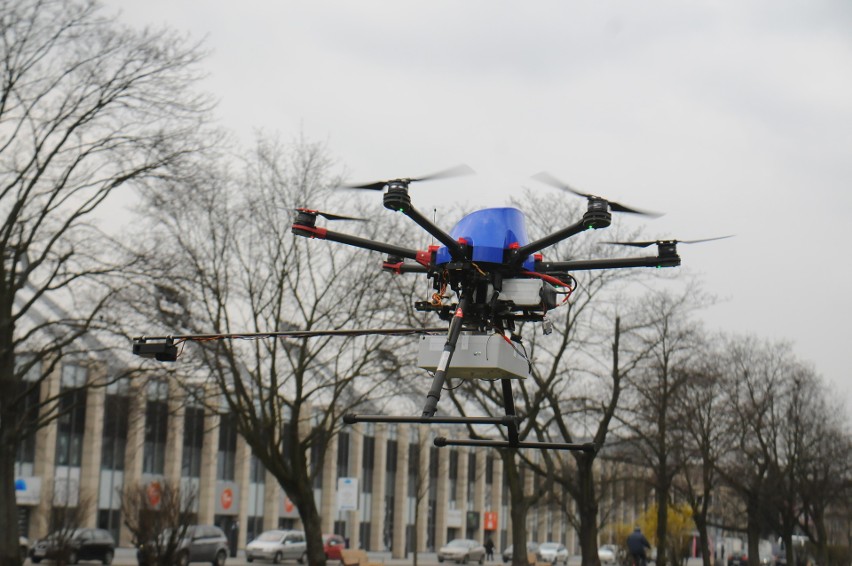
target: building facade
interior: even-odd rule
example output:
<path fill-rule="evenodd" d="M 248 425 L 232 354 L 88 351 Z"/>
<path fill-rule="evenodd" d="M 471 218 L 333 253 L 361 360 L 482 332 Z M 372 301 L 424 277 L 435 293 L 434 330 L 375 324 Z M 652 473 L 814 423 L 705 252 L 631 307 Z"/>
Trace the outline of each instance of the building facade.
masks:
<path fill-rule="evenodd" d="M 21 443 L 16 464 L 20 529 L 31 538 L 46 536 L 56 506 L 80 506 L 82 525 L 108 529 L 122 547 L 131 545 L 131 535 L 123 523 L 120 493 L 125 486 L 141 486 L 154 491 L 163 481 L 195 494 L 193 513 L 198 523 L 220 525 L 240 548 L 265 529 L 301 527 L 297 510 L 272 476 L 260 464 L 228 415 L 211 414 L 167 380 L 133 381 L 120 380 L 107 385 L 85 389 L 62 402 L 68 404 L 61 416 Z M 502 462 L 496 450 L 461 447 L 435 448 L 431 439 L 452 432 L 425 425 L 392 425 L 365 423 L 344 427 L 327 447 L 321 473 L 316 474 L 314 493 L 325 531 L 345 535 L 352 547 L 375 551 L 389 551 L 399 558 L 412 551 L 415 538 L 420 551 L 434 550 L 454 538 L 492 539 L 499 549 L 510 543 L 509 495 Z M 527 528 L 531 540 L 562 542 L 578 553 L 577 539 L 566 514 L 556 502 L 535 507 L 529 512 Z M 43 398 L 61 389 L 104 380 L 90 364 L 65 363 L 44 382 L 39 393 Z M 619 519 L 629 522 L 636 518 L 635 501 L 617 511 Z M 525 487 L 532 493 L 536 480 L 533 473 L 524 473 Z"/>

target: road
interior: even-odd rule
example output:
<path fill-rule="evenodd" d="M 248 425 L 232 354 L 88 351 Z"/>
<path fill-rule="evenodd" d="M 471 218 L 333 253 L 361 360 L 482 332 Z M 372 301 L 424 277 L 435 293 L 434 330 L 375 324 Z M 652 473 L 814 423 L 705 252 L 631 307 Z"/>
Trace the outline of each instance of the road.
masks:
<path fill-rule="evenodd" d="M 389 553 L 377 553 L 369 552 L 369 556 L 371 560 L 382 563 L 387 566 L 408 566 L 413 564 L 413 559 L 410 555 L 408 559 L 392 559 Z M 113 564 L 115 566 L 136 566 L 135 549 L 118 548 Z M 439 564 L 435 552 L 418 553 L 418 566 L 438 566 Z M 241 550 L 236 557 L 228 557 L 226 566 L 249 566 Z M 580 564 L 580 556 L 574 556 L 569 561 L 569 566 L 576 566 Z M 495 553 L 496 561 L 487 561 L 486 564 L 502 565 L 499 554 Z M 282 566 L 296 565 L 296 562 L 283 562 Z M 266 565 L 266 563 L 255 561 L 251 566 Z M 330 566 L 336 566 L 336 561 L 329 561 Z M 95 565 L 95 562 L 87 563 L 83 562 L 82 565 Z M 447 566 L 445 561 L 440 566 Z"/>
<path fill-rule="evenodd" d="M 369 556 L 372 561 L 379 562 L 387 566 L 408 566 L 413 565 L 412 557 L 405 559 L 397 559 L 391 558 L 390 553 L 377 553 L 369 552 Z M 135 549 L 118 548 L 113 562 L 114 566 L 136 566 Z M 439 566 L 435 552 L 418 554 L 418 566 Z M 228 557 L 226 566 L 249 566 L 241 550 L 236 557 Z M 581 563 L 580 556 L 572 556 L 569 560 L 568 566 L 577 566 Z M 685 566 L 701 566 L 701 559 L 689 558 Z M 496 561 L 487 561 L 486 564 L 502 565 L 499 554 L 495 553 Z M 283 562 L 281 566 L 296 565 L 296 562 Z M 255 561 L 251 566 L 257 566 L 264 563 Z M 82 562 L 83 565 L 92 564 L 100 564 L 93 562 Z M 336 566 L 336 561 L 329 561 L 330 566 Z M 439 565 L 446 566 L 447 562 Z"/>

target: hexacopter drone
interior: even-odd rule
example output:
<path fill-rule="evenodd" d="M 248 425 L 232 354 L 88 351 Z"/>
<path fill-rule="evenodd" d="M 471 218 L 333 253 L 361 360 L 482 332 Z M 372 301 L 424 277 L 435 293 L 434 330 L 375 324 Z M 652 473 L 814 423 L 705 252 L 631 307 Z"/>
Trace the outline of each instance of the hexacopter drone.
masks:
<path fill-rule="evenodd" d="M 445 336 L 433 333 L 442 329 L 395 329 L 312 332 L 275 332 L 260 334 L 163 336 L 134 338 L 133 353 L 167 362 L 177 359 L 177 342 L 256 336 L 268 337 L 349 334 L 420 334 L 418 366 L 434 372 L 421 416 L 405 416 L 346 414 L 344 423 L 366 422 L 491 425 L 507 426 L 507 440 L 435 438 L 435 446 L 478 446 L 596 451 L 598 447 L 591 443 L 576 444 L 520 441 L 512 391 L 512 380 L 528 377 L 531 365 L 521 346 L 521 337 L 515 333 L 517 321 L 542 322 L 545 334 L 551 331 L 547 313 L 567 300 L 576 284 L 571 271 L 643 267 L 675 267 L 682 263 L 676 249 L 677 243 L 697 243 L 721 238 L 685 241 L 669 240 L 606 243 L 637 247 L 657 246 L 656 256 L 550 262 L 544 262 L 540 250 L 587 230 L 609 227 L 612 211 L 655 216 L 650 213 L 579 191 L 543 172 L 533 178 L 589 200 L 587 210 L 579 221 L 537 240 L 529 242 L 523 213 L 516 208 L 488 208 L 466 215 L 448 234 L 413 207 L 408 190 L 411 183 L 471 173 L 467 167 L 459 167 L 417 178 L 403 178 L 345 187 L 352 189 L 384 191 L 383 203 L 386 208 L 403 213 L 441 243 L 420 251 L 316 227 L 318 215 L 330 220 L 358 220 L 353 218 L 305 208 L 298 209 L 291 231 L 298 236 L 328 240 L 386 254 L 383 269 L 394 274 L 422 273 L 431 281 L 434 292 L 429 300 L 415 303 L 416 310 L 435 313 L 449 325 Z M 497 417 L 456 417 L 435 415 L 440 395 L 447 377 L 500 379 L 505 414 Z"/>

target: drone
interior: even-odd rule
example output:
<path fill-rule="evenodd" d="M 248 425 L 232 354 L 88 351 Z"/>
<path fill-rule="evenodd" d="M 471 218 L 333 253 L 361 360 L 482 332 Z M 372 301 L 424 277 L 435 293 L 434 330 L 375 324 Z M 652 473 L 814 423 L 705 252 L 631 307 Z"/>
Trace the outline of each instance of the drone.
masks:
<path fill-rule="evenodd" d="M 346 189 L 383 191 L 383 207 L 407 216 L 440 243 L 418 250 L 335 231 L 316 225 L 319 216 L 329 221 L 362 219 L 306 208 L 298 208 L 290 231 L 296 236 L 330 241 L 385 254 L 381 269 L 393 275 L 425 274 L 434 292 L 428 300 L 414 303 L 415 310 L 433 313 L 448 326 L 440 328 L 269 332 L 256 337 L 386 334 L 419 336 L 418 366 L 432 372 L 432 381 L 420 416 L 345 414 L 343 422 L 493 425 L 506 427 L 506 441 L 484 438 L 454 439 L 435 437 L 435 446 L 481 446 L 501 448 L 534 448 L 594 452 L 601 448 L 593 443 L 571 443 L 520 441 L 519 432 L 520 417 L 516 414 L 512 392 L 512 381 L 529 377 L 531 365 L 516 329 L 521 322 L 541 323 L 545 335 L 553 329 L 546 314 L 566 302 L 576 287 L 573 271 L 646 267 L 653 268 L 676 267 L 682 263 L 677 251 L 678 243 L 696 243 L 731 237 L 727 236 L 697 240 L 612 241 L 607 244 L 644 248 L 656 246 L 657 254 L 639 257 L 544 262 L 541 250 L 581 233 L 610 227 L 613 212 L 655 217 L 659 214 L 630 207 L 603 197 L 581 192 L 543 171 L 532 178 L 587 200 L 587 207 L 582 217 L 571 225 L 536 240 L 528 239 L 523 211 L 510 207 L 480 209 L 463 217 L 448 234 L 413 206 L 409 191 L 410 184 L 473 173 L 466 165 L 428 175 L 341 186 Z M 437 406 L 448 377 L 500 380 L 504 415 L 476 417 L 437 415 Z M 176 361 L 177 341 L 221 339 L 249 336 L 244 334 L 135 337 L 132 353 L 162 361 Z"/>

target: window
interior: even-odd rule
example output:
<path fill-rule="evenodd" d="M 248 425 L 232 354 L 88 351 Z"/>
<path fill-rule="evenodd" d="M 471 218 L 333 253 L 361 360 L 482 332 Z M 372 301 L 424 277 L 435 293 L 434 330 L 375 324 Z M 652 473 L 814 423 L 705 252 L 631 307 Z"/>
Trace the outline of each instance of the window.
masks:
<path fill-rule="evenodd" d="M 23 463 L 33 463 L 35 459 L 35 434 L 39 408 L 40 394 L 40 378 L 39 365 L 35 364 L 23 375 L 21 380 L 16 382 L 17 390 L 13 396 L 21 400 L 18 407 L 20 420 L 23 424 L 22 429 L 24 433 L 19 442 L 16 453 L 16 462 Z M 16 365 L 20 366 L 31 361 L 31 356 L 16 359 Z"/>
<path fill-rule="evenodd" d="M 236 417 L 232 414 L 227 414 L 221 416 L 219 430 L 219 450 L 217 456 L 217 480 L 234 481 L 235 477 L 237 435 L 236 424 Z"/>
<path fill-rule="evenodd" d="M 261 484 L 265 484 L 266 469 L 260 460 L 253 454 L 252 455 L 250 461 L 250 470 L 249 479 L 250 483 Z"/>
<path fill-rule="evenodd" d="M 409 452 L 408 453 L 408 497 L 416 497 L 418 485 L 417 485 L 419 466 L 420 447 L 419 440 L 414 443 L 410 443 L 408 447 Z"/>
<path fill-rule="evenodd" d="M 196 478 L 200 477 L 201 456 L 204 437 L 204 412 L 203 408 L 190 406 L 185 409 L 184 418 L 184 430 L 182 460 L 182 469 L 181 473 L 182 477 Z"/>
<path fill-rule="evenodd" d="M 168 384 L 164 382 L 151 382 L 148 386 L 145 419 L 145 430 L 143 452 L 143 472 L 151 474 L 164 474 L 164 469 L 167 437 L 168 433 Z"/>
<path fill-rule="evenodd" d="M 125 454 L 129 425 L 130 401 L 128 396 L 113 394 L 107 394 L 104 403 L 104 416 L 101 469 L 124 470 Z"/>
<path fill-rule="evenodd" d="M 372 493 L 373 475 L 375 456 L 375 438 L 372 436 L 365 436 L 363 440 L 362 451 L 362 462 L 363 466 L 362 477 L 362 493 Z"/>
<path fill-rule="evenodd" d="M 349 432 L 339 432 L 338 437 L 337 466 L 337 477 L 349 477 L 349 462 L 350 440 Z"/>
<path fill-rule="evenodd" d="M 83 438 L 85 429 L 86 405 L 86 397 L 87 391 L 85 387 L 87 376 L 86 369 L 80 366 L 72 365 L 66 365 L 62 367 L 61 383 L 61 396 L 59 402 L 59 417 L 57 423 L 56 456 L 56 465 L 79 467 L 81 463 Z"/>

